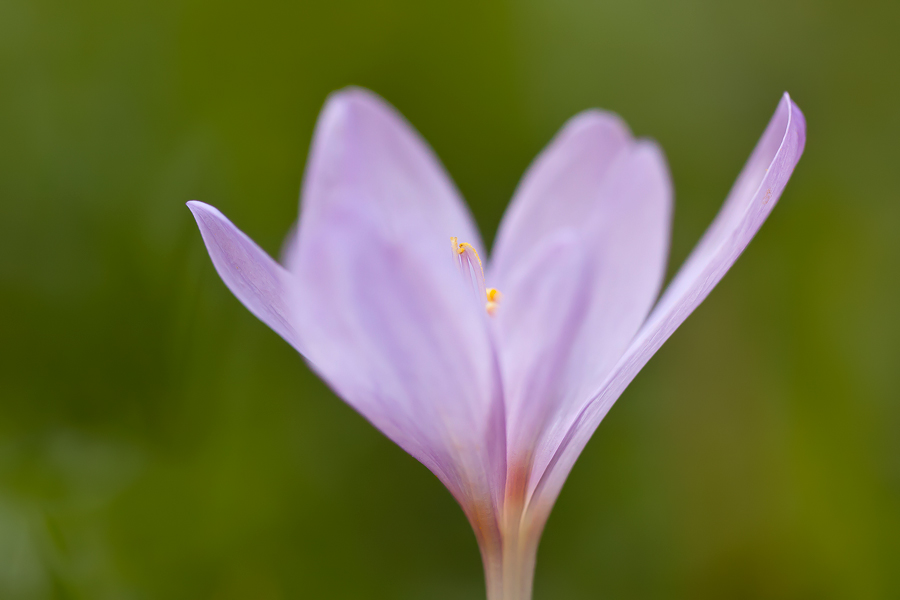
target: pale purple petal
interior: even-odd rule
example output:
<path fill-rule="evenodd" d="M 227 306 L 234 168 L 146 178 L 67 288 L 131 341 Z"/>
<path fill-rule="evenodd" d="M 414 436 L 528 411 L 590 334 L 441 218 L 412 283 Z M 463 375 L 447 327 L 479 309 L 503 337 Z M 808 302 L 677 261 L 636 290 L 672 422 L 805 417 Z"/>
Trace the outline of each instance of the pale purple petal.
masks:
<path fill-rule="evenodd" d="M 567 376 L 579 350 L 574 343 L 589 311 L 593 284 L 593 267 L 581 238 L 571 230 L 560 230 L 544 240 L 508 282 L 515 293 L 504 295 L 495 316 L 495 329 L 504 384 L 508 439 L 507 461 L 511 472 L 506 494 L 524 497 L 525 487 L 537 453 L 541 453 L 543 439 L 560 424 L 566 424 L 564 406 L 573 402 L 574 386 L 566 386 Z"/>
<path fill-rule="evenodd" d="M 592 109 L 570 119 L 535 160 L 524 176 L 501 222 L 491 256 L 491 277 L 503 279 L 546 237 L 561 229 L 578 229 L 589 219 L 596 207 L 598 190 L 619 154 L 633 142 L 626 125 L 617 115 Z"/>
<path fill-rule="evenodd" d="M 434 244 L 445 250 L 453 235 L 483 251 L 479 234 L 466 206 L 446 172 L 429 146 L 397 111 L 374 93 L 359 88 L 348 88 L 330 96 L 319 118 L 310 151 L 301 198 L 301 217 L 297 233 L 301 240 L 305 231 L 317 228 L 320 214 L 337 201 L 342 202 L 349 198 L 358 206 L 368 207 L 377 227 L 387 238 L 402 240 L 412 236 L 407 242 L 412 252 L 418 252 L 417 243 Z M 285 249 L 285 264 L 291 269 L 300 245 L 289 241 Z"/>
<path fill-rule="evenodd" d="M 301 283 L 305 307 L 303 331 L 315 367 L 337 392 L 377 427 L 434 472 L 472 515 L 473 498 L 497 507 L 505 469 L 503 408 L 496 363 L 487 328 L 484 304 L 467 289 L 450 252 L 451 236 L 481 249 L 481 240 L 463 201 L 432 151 L 400 114 L 380 98 L 366 90 L 348 89 L 330 96 L 317 125 L 303 187 L 298 235 L 286 244 L 286 263 Z"/>
<path fill-rule="evenodd" d="M 186 204 L 193 213 L 214 266 L 225 284 L 240 301 L 255 315 L 299 351 L 304 352 L 293 312 L 296 307 L 296 279 L 271 258 L 247 236 L 240 231 L 218 209 L 198 201 L 191 201 Z"/>
<path fill-rule="evenodd" d="M 655 143 L 632 140 L 619 120 L 602 113 L 581 114 L 565 127 L 528 173 L 516 197 L 489 284 L 497 286 L 504 295 L 496 316 L 498 324 L 498 349 L 503 375 L 507 414 L 508 459 L 512 469 L 542 473 L 575 416 L 608 375 L 644 321 L 658 293 L 664 274 L 671 218 L 671 185 L 664 157 Z M 574 239 L 561 246 L 547 243 L 561 236 Z M 515 248 L 518 264 L 502 253 Z"/>
<path fill-rule="evenodd" d="M 390 438 L 434 472 L 460 502 L 474 524 L 500 505 L 505 473 L 505 429 L 499 379 L 486 321 L 483 298 L 479 303 L 457 271 L 449 251 L 449 238 L 434 252 L 424 243 L 418 252 L 410 251 L 411 238 L 386 236 L 378 221 L 379 205 L 361 205 L 350 195 L 335 199 L 317 215 L 317 229 L 304 229 L 293 270 L 302 284 L 303 313 L 302 330 L 316 369 L 336 392 Z"/>
<path fill-rule="evenodd" d="M 806 129 L 804 117 L 797 106 L 785 94 L 761 139 L 737 180 L 719 214 L 671 283 L 622 358 L 591 400 L 586 403 L 564 438 L 560 440 L 559 449 L 544 474 L 532 497 L 533 509 L 542 512 L 549 511 L 575 461 L 590 437 L 619 395 L 663 343 L 703 300 L 728 270 L 749 243 L 775 205 L 803 151 Z"/>
<path fill-rule="evenodd" d="M 317 125 L 303 187 L 299 235 L 286 249 L 289 267 L 297 274 L 310 301 L 309 335 L 315 339 L 313 359 L 320 371 L 342 396 L 394 440 L 434 471 L 459 499 L 469 494 L 464 488 L 486 478 L 487 464 L 502 472 L 493 462 L 505 458 L 488 447 L 491 442 L 503 449 L 502 408 L 493 353 L 487 333 L 483 305 L 468 294 L 449 254 L 451 236 L 481 248 L 481 240 L 467 209 L 436 156 L 404 118 L 378 96 L 362 89 L 348 89 L 330 96 Z"/>
<path fill-rule="evenodd" d="M 445 483 L 478 527 L 496 527 L 492 512 L 501 505 L 505 470 L 505 423 L 498 371 L 487 325 L 484 298 L 477 298 L 466 286 L 449 250 L 451 236 L 482 249 L 478 232 L 456 190 L 430 148 L 395 110 L 369 91 L 350 89 L 331 95 L 318 122 L 303 187 L 299 224 L 287 239 L 283 252 L 287 267 L 296 281 L 296 308 L 291 323 L 302 336 L 305 357 L 339 395 L 399 445 L 431 469 Z M 236 294 L 242 286 L 233 287 L 228 278 L 237 276 L 225 270 L 223 277 Z M 261 308 L 238 295 L 258 315 Z"/>

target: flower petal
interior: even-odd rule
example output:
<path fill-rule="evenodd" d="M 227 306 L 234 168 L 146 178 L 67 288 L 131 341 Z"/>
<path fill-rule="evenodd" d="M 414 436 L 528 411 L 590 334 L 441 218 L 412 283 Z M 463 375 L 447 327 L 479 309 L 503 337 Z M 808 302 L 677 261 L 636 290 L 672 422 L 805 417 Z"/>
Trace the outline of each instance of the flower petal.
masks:
<path fill-rule="evenodd" d="M 415 233 L 412 241 L 438 245 L 443 251 L 453 235 L 483 251 L 480 237 L 466 206 L 446 172 L 429 146 L 396 110 L 372 92 L 357 88 L 349 88 L 330 95 L 317 124 L 303 185 L 301 215 L 298 233 L 301 240 L 305 230 L 318 228 L 319 214 L 335 202 L 351 197 L 357 205 L 373 207 L 371 213 L 383 235 L 400 241 Z M 288 269 L 292 268 L 300 248 L 297 243 L 287 242 L 285 259 Z"/>
<path fill-rule="evenodd" d="M 302 287 L 304 314 L 302 329 L 315 368 L 337 393 L 391 439 L 435 473 L 458 500 L 474 523 L 495 521 L 484 516 L 500 504 L 505 472 L 505 425 L 496 365 L 487 326 L 483 299 L 478 303 L 453 264 L 447 239 L 439 252 L 412 252 L 408 240 L 386 236 L 378 221 L 379 206 L 360 204 L 351 196 L 335 202 L 317 215 L 317 229 L 304 229 L 294 268 Z"/>
<path fill-rule="evenodd" d="M 508 283 L 515 293 L 505 294 L 495 317 L 497 343 L 500 349 L 499 358 L 503 378 L 507 426 L 507 462 L 511 473 L 507 486 L 507 498 L 523 498 L 536 457 L 545 453 L 543 440 L 558 427 L 566 424 L 563 407 L 573 403 L 574 386 L 565 386 L 571 366 L 580 350 L 574 342 L 590 308 L 593 269 L 584 244 L 573 230 L 562 230 L 542 241 L 539 252 L 531 253 L 527 262 Z"/>
<path fill-rule="evenodd" d="M 318 121 L 304 183 L 301 220 L 284 245 L 284 260 L 296 284 L 294 326 L 303 336 L 304 356 L 337 393 L 391 439 L 432 470 L 452 492 L 482 535 L 497 524 L 492 512 L 500 505 L 505 475 L 505 423 L 496 362 L 488 330 L 484 302 L 469 291 L 448 250 L 452 236 L 481 249 L 480 238 L 463 202 L 432 151 L 396 111 L 369 91 L 350 89 L 331 95 Z M 255 313 L 259 307 L 242 298 Z"/>
<path fill-rule="evenodd" d="M 496 363 L 488 332 L 483 297 L 479 303 L 455 268 L 449 249 L 451 236 L 482 249 L 480 237 L 464 203 L 433 152 L 402 116 L 374 93 L 353 88 L 331 95 L 319 117 L 305 177 L 297 236 L 286 244 L 286 265 L 299 279 L 305 308 L 302 330 L 316 369 L 350 405 L 437 475 L 471 514 L 474 501 L 497 506 L 505 472 L 505 428 Z"/>
<path fill-rule="evenodd" d="M 736 260 L 749 243 L 777 202 L 804 149 L 806 130 L 805 120 L 800 110 L 785 93 L 772 119 L 736 182 L 720 212 L 669 286 L 624 355 L 596 393 L 584 406 L 568 430 L 532 497 L 532 509 L 544 513 L 549 511 L 576 459 L 599 424 L 620 394 L 663 343 L 703 300 Z"/>
<path fill-rule="evenodd" d="M 491 276 L 503 278 L 517 267 L 530 251 L 546 237 L 559 230 L 580 228 L 595 210 L 597 203 L 597 192 L 620 153 L 632 143 L 632 137 L 623 121 L 617 115 L 591 109 L 571 118 L 535 160 L 524 176 L 501 222 L 491 257 Z"/>
<path fill-rule="evenodd" d="M 209 254 L 217 271 L 229 290 L 258 318 L 271 328 L 302 354 L 303 349 L 293 312 L 296 306 L 296 279 L 271 258 L 247 236 L 239 230 L 216 208 L 198 201 L 191 201 L 187 203 L 194 216 Z"/>
<path fill-rule="evenodd" d="M 526 175 L 510 211 L 491 276 L 505 297 L 498 312 L 498 343 L 506 396 L 510 469 L 542 473 L 571 421 L 613 368 L 644 321 L 658 293 L 663 278 L 668 247 L 671 212 L 671 185 L 663 153 L 652 142 L 632 140 L 620 121 L 608 115 L 594 112 L 578 116 L 565 127 Z M 560 236 L 577 238 L 564 249 L 547 242 Z M 507 252 L 519 252 L 519 267 Z M 537 256 L 548 251 L 557 256 Z"/>

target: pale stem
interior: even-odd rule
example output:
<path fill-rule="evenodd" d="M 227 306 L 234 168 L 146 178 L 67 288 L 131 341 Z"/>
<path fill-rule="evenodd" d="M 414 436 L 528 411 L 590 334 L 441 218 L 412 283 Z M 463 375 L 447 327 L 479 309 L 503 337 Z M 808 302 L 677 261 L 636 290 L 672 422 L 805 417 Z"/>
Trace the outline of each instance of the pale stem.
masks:
<path fill-rule="evenodd" d="M 538 536 L 523 534 L 518 527 L 512 527 L 503 533 L 501 542 L 495 550 L 483 554 L 487 592 L 487 600 L 531 600 Z"/>

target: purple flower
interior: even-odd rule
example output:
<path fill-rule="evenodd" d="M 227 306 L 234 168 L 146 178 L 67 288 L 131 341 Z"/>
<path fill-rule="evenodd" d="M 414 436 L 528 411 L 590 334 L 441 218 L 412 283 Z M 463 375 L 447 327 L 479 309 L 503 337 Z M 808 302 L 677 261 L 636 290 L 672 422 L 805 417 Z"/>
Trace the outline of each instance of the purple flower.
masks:
<path fill-rule="evenodd" d="M 657 302 L 667 259 L 672 210 L 672 186 L 663 154 L 654 142 L 634 139 L 618 116 L 591 110 L 572 118 L 528 169 L 502 222 L 490 262 L 465 204 L 431 149 L 393 108 L 367 90 L 349 89 L 330 96 L 317 124 L 302 192 L 302 216 L 279 265 L 211 205 L 189 202 L 215 267 L 229 289 L 254 314 L 290 343 L 340 396 L 391 439 L 431 470 L 458 500 L 473 527 L 481 549 L 490 600 L 530 599 L 536 548 L 547 517 L 574 462 L 608 410 L 646 362 L 707 295 L 743 251 L 775 205 L 804 148 L 806 122 L 786 93 L 715 220 Z"/>

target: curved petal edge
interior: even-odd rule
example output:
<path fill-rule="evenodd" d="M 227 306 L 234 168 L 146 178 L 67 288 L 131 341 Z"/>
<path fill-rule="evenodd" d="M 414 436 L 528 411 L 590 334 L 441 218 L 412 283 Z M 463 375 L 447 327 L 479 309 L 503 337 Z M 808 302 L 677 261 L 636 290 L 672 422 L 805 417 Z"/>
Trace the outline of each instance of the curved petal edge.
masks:
<path fill-rule="evenodd" d="M 199 201 L 191 201 L 186 204 L 194 216 L 214 267 L 227 287 L 254 315 L 271 328 L 301 353 L 305 355 L 292 312 L 296 304 L 296 282 L 293 276 L 276 262 L 252 240 L 237 228 L 216 208 Z"/>

